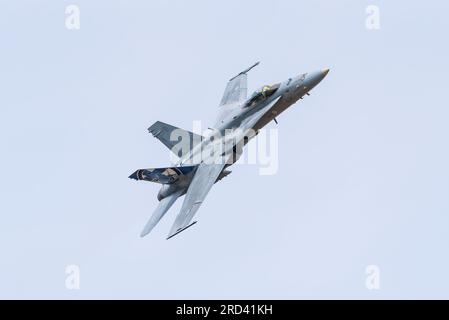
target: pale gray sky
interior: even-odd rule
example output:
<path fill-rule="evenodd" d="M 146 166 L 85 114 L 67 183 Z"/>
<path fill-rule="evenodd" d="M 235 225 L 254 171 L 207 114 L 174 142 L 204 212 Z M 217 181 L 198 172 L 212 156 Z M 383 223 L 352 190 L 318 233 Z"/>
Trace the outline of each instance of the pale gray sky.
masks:
<path fill-rule="evenodd" d="M 0 13 L 0 140 L 2 145 L 0 192 L 0 298 L 431 298 L 449 298 L 449 175 L 447 77 L 449 69 L 447 1 L 430 1 L 425 4 L 406 1 L 107 1 L 2 1 Z M 279 172 L 273 176 L 259 176 L 257 166 L 234 166 L 232 174 L 214 187 L 197 215 L 198 225 L 169 241 L 164 240 L 180 205 L 180 201 L 147 238 L 138 236 L 157 204 L 158 185 L 132 181 L 126 177 L 137 168 L 167 166 L 167 150 L 145 130 L 157 119 L 190 130 L 194 119 L 212 125 L 226 80 L 259 59 L 263 63 L 249 74 L 250 91 L 265 83 L 274 83 L 303 72 L 331 67 L 328 77 L 309 96 L 279 117 Z M 76 31 L 65 28 L 65 6 L 76 3 L 81 11 L 81 29 Z M 65 267 L 71 264 L 80 265 L 80 290 L 65 289 Z M 374 264 L 380 267 L 380 290 L 368 290 L 365 285 L 365 267 Z M 367 5 L 377 5 L 380 10 L 380 30 L 368 30 L 365 25 Z"/>

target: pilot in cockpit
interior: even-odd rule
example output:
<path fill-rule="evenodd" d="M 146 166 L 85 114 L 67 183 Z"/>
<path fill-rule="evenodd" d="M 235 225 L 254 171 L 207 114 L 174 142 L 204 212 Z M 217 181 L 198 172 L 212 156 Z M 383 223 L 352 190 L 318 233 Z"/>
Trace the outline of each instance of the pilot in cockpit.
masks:
<path fill-rule="evenodd" d="M 254 92 L 245 104 L 244 108 L 245 107 L 252 107 L 259 103 L 260 102 L 265 100 L 277 91 L 277 90 L 280 86 L 280 84 L 276 84 L 274 85 L 266 85 L 259 89 Z"/>

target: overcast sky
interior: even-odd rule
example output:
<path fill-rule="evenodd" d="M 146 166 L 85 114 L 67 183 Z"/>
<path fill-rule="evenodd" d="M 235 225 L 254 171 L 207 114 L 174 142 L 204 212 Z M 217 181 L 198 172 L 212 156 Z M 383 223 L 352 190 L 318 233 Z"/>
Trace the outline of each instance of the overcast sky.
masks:
<path fill-rule="evenodd" d="M 449 160 L 448 47 L 447 38 L 449 4 L 444 0 L 422 3 L 406 1 L 262 1 L 64 1 L 1 1 L 0 22 L 0 139 L 2 150 L 0 164 L 0 298 L 347 298 L 449 298 Z M 275 175 L 261 176 L 257 165 L 235 165 L 232 174 L 214 186 L 195 218 L 199 223 L 171 240 L 164 240 L 181 205 L 180 200 L 148 237 L 138 236 L 157 205 L 158 184 L 132 181 L 127 177 L 137 168 L 169 166 L 167 149 L 146 131 L 157 119 L 191 131 L 193 119 L 212 126 L 227 79 L 259 60 L 261 64 L 249 73 L 249 93 L 264 84 L 279 82 L 301 73 L 329 67 L 331 71 L 323 82 L 304 99 L 278 117 L 279 125 L 270 122 L 268 128 L 279 128 L 279 168 Z M 80 30 L 67 30 L 65 8 L 72 3 L 80 8 Z M 80 290 L 66 289 L 67 265 L 80 267 Z M 366 27 L 367 5 L 379 6 L 380 30 Z M 378 266 L 380 288 L 369 291 L 366 284 L 368 265 Z"/>

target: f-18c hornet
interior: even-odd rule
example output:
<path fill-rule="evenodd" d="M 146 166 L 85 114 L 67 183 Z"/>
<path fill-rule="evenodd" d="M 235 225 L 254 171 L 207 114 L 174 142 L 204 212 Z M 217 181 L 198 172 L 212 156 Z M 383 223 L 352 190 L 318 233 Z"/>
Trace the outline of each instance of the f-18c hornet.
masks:
<path fill-rule="evenodd" d="M 148 130 L 177 156 L 178 161 L 174 167 L 140 169 L 131 174 L 129 178 L 154 182 L 162 184 L 157 197 L 160 202 L 141 234 L 142 238 L 150 232 L 179 197 L 185 195 L 182 207 L 168 235 L 167 239 L 171 238 L 196 223 L 191 221 L 214 184 L 230 173 L 226 168 L 236 162 L 241 153 L 241 147 L 257 134 L 259 130 L 273 120 L 277 123 L 277 116 L 306 95 L 329 73 L 328 69 L 302 74 L 277 84 L 267 85 L 256 91 L 248 98 L 247 93 L 247 73 L 260 63 L 258 62 L 232 78 L 228 82 L 219 106 L 218 117 L 210 135 L 206 137 L 184 130 L 175 127 L 159 121 L 155 122 Z M 189 146 L 179 152 L 179 143 Z M 212 152 L 219 149 L 221 152 Z"/>

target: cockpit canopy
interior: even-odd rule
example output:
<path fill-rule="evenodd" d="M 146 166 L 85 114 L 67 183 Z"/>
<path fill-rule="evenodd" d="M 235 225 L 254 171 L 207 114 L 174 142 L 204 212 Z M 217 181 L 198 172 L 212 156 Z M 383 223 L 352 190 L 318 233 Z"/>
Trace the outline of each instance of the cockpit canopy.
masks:
<path fill-rule="evenodd" d="M 265 100 L 272 95 L 279 89 L 280 85 L 280 83 L 273 85 L 266 85 L 255 91 L 251 96 L 246 103 L 244 107 L 250 107 L 254 106 L 260 102 Z"/>

